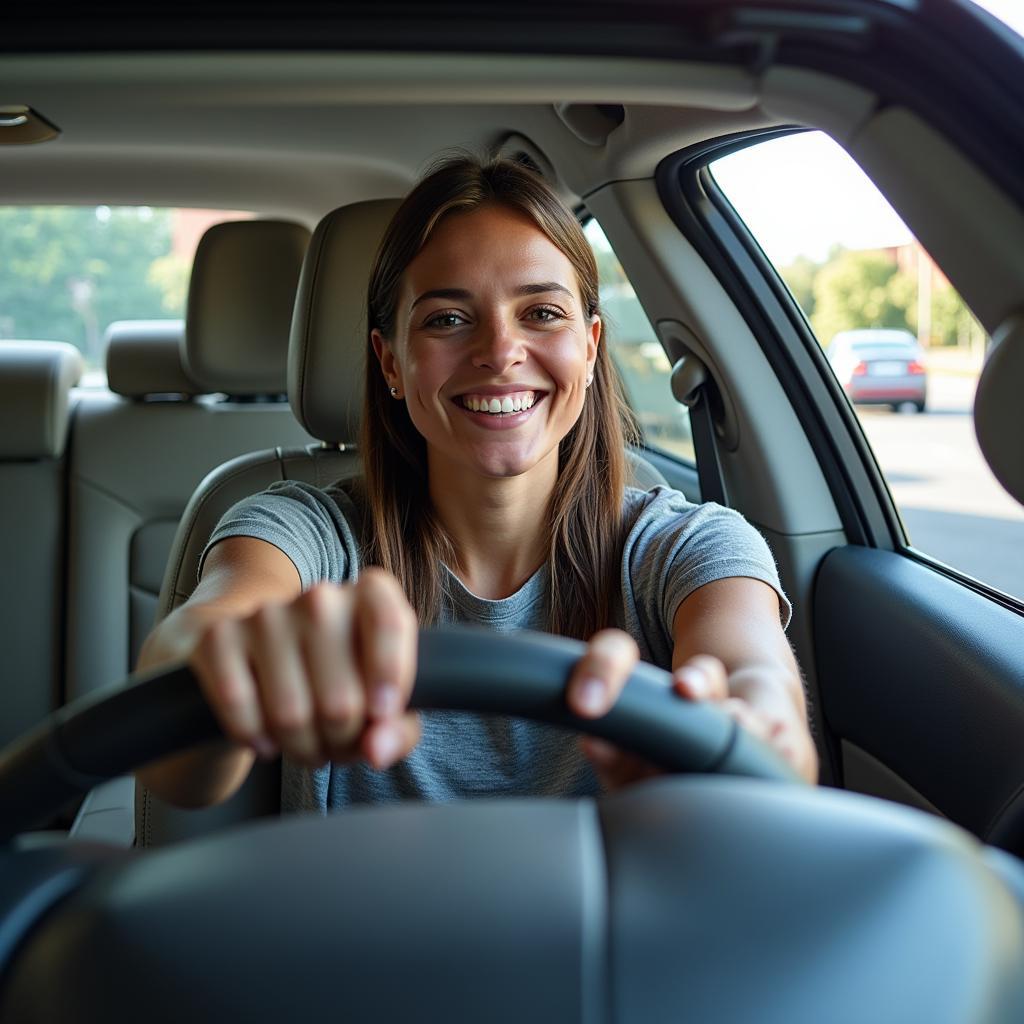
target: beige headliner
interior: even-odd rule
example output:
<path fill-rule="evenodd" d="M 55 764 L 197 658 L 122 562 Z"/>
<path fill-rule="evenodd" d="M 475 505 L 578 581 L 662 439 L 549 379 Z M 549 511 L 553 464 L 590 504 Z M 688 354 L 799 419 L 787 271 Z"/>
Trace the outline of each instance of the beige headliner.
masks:
<path fill-rule="evenodd" d="M 315 222 L 322 213 L 340 203 L 403 192 L 435 155 L 451 147 L 489 148 L 514 131 L 530 138 L 558 170 L 567 198 L 582 196 L 610 180 L 651 176 L 664 155 L 709 136 L 773 122 L 759 107 L 759 83 L 743 70 L 718 66 L 621 59 L 385 54 L 190 55 L 41 56 L 6 58 L 0 67 L 0 102 L 32 105 L 62 129 L 61 138 L 48 144 L 1 148 L 0 202 L 93 202 L 240 207 Z M 555 112 L 555 103 L 625 103 L 628 117 L 607 146 L 590 146 L 574 136 Z"/>

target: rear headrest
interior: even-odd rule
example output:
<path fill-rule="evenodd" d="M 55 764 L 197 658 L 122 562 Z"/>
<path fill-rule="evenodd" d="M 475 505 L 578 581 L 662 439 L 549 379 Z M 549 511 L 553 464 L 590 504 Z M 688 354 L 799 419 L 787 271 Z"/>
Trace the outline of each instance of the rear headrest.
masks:
<path fill-rule="evenodd" d="M 331 443 L 354 443 L 358 437 L 363 398 L 364 363 L 367 340 L 366 309 L 369 276 L 378 245 L 401 200 L 387 199 L 356 203 L 337 209 L 323 218 L 315 231 L 302 267 L 292 324 L 288 363 L 288 394 L 295 417 L 313 437 Z"/>
<path fill-rule="evenodd" d="M 0 340 L 0 458 L 15 460 L 61 457 L 65 447 L 68 423 L 69 391 L 80 379 L 83 367 L 81 355 L 73 346 L 61 342 Z"/>
<path fill-rule="evenodd" d="M 284 394 L 287 384 L 287 345 L 299 274 L 310 233 L 299 224 L 276 221 L 238 221 L 214 225 L 204 234 L 197 249 L 189 287 L 186 321 L 185 371 L 206 392 L 223 392 L 233 395 Z"/>
<path fill-rule="evenodd" d="M 118 321 L 109 325 L 106 335 L 106 369 L 109 390 L 126 397 L 135 398 L 158 394 L 172 394 L 193 395 L 202 393 L 202 389 L 190 379 L 183 366 L 184 321 L 180 320 L 153 321 Z"/>

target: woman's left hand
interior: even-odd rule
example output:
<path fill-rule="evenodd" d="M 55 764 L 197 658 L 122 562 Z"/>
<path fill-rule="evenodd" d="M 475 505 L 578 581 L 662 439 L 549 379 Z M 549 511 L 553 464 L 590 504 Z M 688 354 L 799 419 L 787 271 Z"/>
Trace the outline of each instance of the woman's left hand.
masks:
<path fill-rule="evenodd" d="M 600 718 L 614 706 L 639 659 L 637 644 L 629 634 L 617 629 L 605 629 L 595 634 L 589 641 L 587 651 L 576 665 L 567 689 L 567 701 L 571 710 L 581 718 Z M 593 765 L 603 787 L 609 790 L 660 774 L 660 770 L 648 762 L 599 739 L 587 736 L 580 739 L 582 749 Z"/>
<path fill-rule="evenodd" d="M 778 699 L 773 681 L 746 677 L 747 673 L 737 673 L 737 686 L 733 688 L 722 661 L 709 656 L 699 656 L 690 659 L 673 672 L 673 689 L 681 699 L 713 701 L 742 726 L 773 748 L 811 783 L 817 779 L 817 755 L 805 723 L 798 720 L 794 710 L 786 698 Z M 627 633 L 614 629 L 608 629 L 595 634 L 575 669 L 567 690 L 567 700 L 572 711 L 582 718 L 599 718 L 613 707 L 638 660 L 637 645 Z M 648 761 L 594 737 L 583 737 L 579 741 L 603 785 L 608 791 L 664 773 Z"/>

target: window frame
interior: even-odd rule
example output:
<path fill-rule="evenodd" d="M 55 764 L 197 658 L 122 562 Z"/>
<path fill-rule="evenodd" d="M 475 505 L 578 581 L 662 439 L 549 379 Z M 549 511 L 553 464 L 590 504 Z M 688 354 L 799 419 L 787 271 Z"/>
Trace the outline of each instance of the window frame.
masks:
<path fill-rule="evenodd" d="M 912 546 L 898 509 L 860 423 L 828 363 L 825 353 L 785 282 L 716 181 L 708 166 L 713 161 L 769 140 L 816 130 L 796 124 L 726 135 L 680 151 L 663 160 L 655 173 L 659 196 L 676 225 L 705 260 L 746 321 L 785 391 L 812 447 L 837 507 L 849 544 L 889 550 L 918 563 L 1011 610 L 1024 615 L 1024 602 Z"/>

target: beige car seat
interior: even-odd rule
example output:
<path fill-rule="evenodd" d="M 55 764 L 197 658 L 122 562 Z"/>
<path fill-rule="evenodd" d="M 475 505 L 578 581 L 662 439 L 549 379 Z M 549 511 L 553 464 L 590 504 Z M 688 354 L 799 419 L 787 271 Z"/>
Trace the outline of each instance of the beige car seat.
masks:
<path fill-rule="evenodd" d="M 62 665 L 60 659 L 64 609 L 64 559 L 66 524 L 66 447 L 71 389 L 82 373 L 82 358 L 73 346 L 57 342 L 0 340 L 0 580 L 0 617 L 3 640 L 3 685 L 0 691 L 0 747 L 8 743 L 54 710 L 60 702 Z"/>
<path fill-rule="evenodd" d="M 218 225 L 206 232 L 198 247 L 190 285 L 187 317 L 183 331 L 181 322 L 118 322 L 109 328 L 106 360 L 109 390 L 80 391 L 74 408 L 69 446 L 69 542 L 66 698 L 71 699 L 123 679 L 135 665 L 141 643 L 153 625 L 160 585 L 177 526 L 190 496 L 207 472 L 223 462 L 260 444 L 309 442 L 310 438 L 295 421 L 282 397 L 286 387 L 288 337 L 296 287 L 309 232 L 300 225 L 282 222 L 244 221 Z"/>
<path fill-rule="evenodd" d="M 275 447 L 236 458 L 208 474 L 191 498 L 176 536 L 161 591 L 157 618 L 162 618 L 189 597 L 196 586 L 200 555 L 217 522 L 235 502 L 282 479 L 302 480 L 320 486 L 359 472 L 356 444 L 361 413 L 366 291 L 372 257 L 399 200 L 376 200 L 343 207 L 326 216 L 316 229 L 304 260 L 295 304 L 288 361 L 288 395 L 295 417 L 319 442 L 303 446 Z M 141 786 L 136 795 L 136 843 L 149 846 L 202 833 L 230 822 L 279 810 L 279 763 L 259 764 L 241 789 L 226 804 L 198 811 L 181 811 L 161 802 Z"/>

